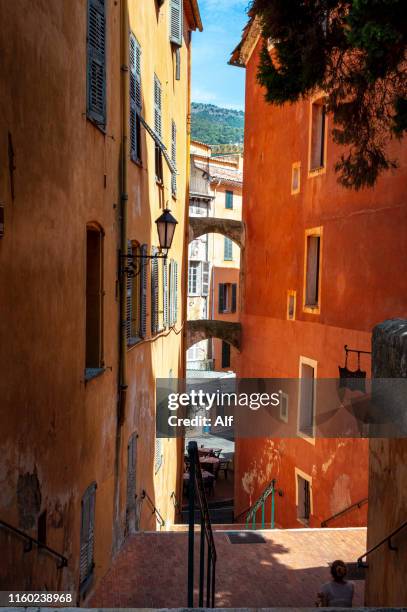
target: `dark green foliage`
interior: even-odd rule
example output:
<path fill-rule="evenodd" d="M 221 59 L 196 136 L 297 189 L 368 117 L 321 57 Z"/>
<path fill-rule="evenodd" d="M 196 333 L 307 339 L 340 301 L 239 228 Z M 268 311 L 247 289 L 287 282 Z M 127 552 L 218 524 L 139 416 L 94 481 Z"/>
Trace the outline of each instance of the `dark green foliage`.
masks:
<path fill-rule="evenodd" d="M 279 105 L 300 100 L 319 90 L 325 94 L 328 113 L 332 114 L 334 126 L 332 133 L 335 142 L 344 146 L 346 151 L 335 164 L 341 183 L 346 187 L 357 189 L 374 185 L 380 173 L 396 166 L 397 162 L 387 156 L 387 144 L 393 136 L 400 138 L 407 127 L 407 97 L 405 61 L 407 32 L 406 3 L 402 0 L 253 0 L 252 9 L 261 19 L 264 41 L 258 72 L 258 80 L 266 89 L 265 97 L 269 103 Z M 273 44 L 273 51 L 269 52 L 267 46 L 269 39 Z"/>
<path fill-rule="evenodd" d="M 243 111 L 221 108 L 211 104 L 192 103 L 191 114 L 191 130 L 193 139 L 209 144 L 238 144 L 243 143 L 244 129 L 244 115 Z"/>

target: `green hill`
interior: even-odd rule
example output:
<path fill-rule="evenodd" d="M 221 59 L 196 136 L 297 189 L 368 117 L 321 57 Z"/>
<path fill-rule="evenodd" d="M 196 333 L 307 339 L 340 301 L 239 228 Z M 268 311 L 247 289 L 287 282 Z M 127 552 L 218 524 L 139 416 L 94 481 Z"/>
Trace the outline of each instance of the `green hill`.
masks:
<path fill-rule="evenodd" d="M 242 144 L 244 137 L 244 112 L 231 109 L 221 108 L 211 104 L 193 103 L 191 109 L 191 122 L 192 138 L 207 144 Z"/>

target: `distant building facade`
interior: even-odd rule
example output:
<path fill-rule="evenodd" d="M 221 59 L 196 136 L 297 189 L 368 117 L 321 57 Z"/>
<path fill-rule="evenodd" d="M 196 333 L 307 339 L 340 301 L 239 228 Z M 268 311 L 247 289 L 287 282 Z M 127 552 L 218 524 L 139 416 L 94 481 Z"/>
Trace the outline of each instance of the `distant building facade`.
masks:
<path fill-rule="evenodd" d="M 233 321 L 238 321 L 240 247 L 229 238 L 215 233 L 201 235 L 189 244 L 188 299 L 187 319 L 207 319 Z M 213 217 L 219 219 L 241 220 L 242 212 L 243 159 L 239 154 L 214 157 L 210 146 L 192 140 L 191 147 L 191 169 L 189 211 L 190 217 Z M 187 370 L 205 370 L 228 371 L 233 369 L 235 354 L 234 349 L 227 343 L 219 339 L 209 339 L 197 343 L 187 351 Z"/>

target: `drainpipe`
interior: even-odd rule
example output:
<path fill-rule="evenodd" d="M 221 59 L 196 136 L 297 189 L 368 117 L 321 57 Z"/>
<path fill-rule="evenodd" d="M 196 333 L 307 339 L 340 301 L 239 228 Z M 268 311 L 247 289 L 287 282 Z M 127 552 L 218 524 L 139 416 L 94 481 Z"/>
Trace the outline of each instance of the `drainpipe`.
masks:
<path fill-rule="evenodd" d="M 122 0 L 121 33 L 121 152 L 120 168 L 121 172 L 120 183 L 121 196 L 120 211 L 120 255 L 127 254 L 127 216 L 128 194 L 127 158 L 128 148 L 129 86 L 128 63 L 128 33 L 129 29 L 127 0 Z M 126 304 L 126 277 L 123 271 L 126 260 L 121 259 L 120 264 L 120 322 L 119 335 L 120 339 L 119 354 L 119 390 L 118 422 L 120 426 L 123 424 L 125 415 L 127 386 L 127 367 Z"/>

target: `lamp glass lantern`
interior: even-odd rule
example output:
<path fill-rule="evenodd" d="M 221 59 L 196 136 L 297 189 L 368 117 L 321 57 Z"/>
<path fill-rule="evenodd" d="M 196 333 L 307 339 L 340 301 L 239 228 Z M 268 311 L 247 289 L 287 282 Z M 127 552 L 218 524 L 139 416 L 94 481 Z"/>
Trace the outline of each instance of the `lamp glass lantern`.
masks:
<path fill-rule="evenodd" d="M 175 230 L 178 223 L 171 213 L 170 209 L 165 209 L 156 222 L 159 240 L 160 249 L 166 252 L 171 248 Z"/>

